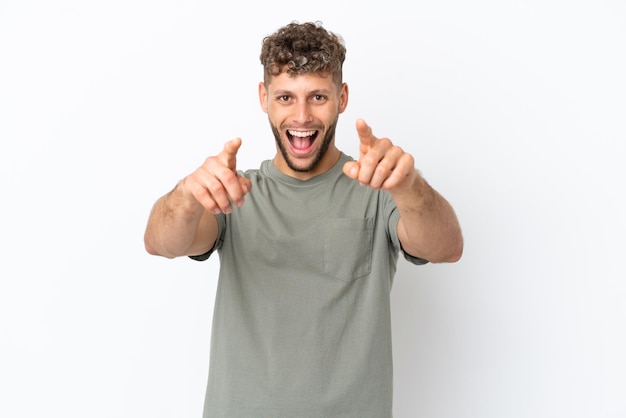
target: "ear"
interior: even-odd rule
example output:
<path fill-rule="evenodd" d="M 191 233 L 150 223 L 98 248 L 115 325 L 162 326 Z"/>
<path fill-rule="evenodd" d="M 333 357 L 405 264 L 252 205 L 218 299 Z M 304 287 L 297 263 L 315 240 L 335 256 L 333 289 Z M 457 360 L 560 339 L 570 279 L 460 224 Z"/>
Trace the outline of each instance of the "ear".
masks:
<path fill-rule="evenodd" d="M 339 105 L 339 113 L 343 113 L 345 110 L 347 106 L 348 102 L 349 91 L 347 83 L 343 83 L 341 86 Z"/>
<path fill-rule="evenodd" d="M 268 112 L 267 97 L 268 97 L 267 92 L 266 86 L 265 86 L 264 82 L 260 82 L 258 86 L 259 99 L 262 110 L 266 113 Z"/>

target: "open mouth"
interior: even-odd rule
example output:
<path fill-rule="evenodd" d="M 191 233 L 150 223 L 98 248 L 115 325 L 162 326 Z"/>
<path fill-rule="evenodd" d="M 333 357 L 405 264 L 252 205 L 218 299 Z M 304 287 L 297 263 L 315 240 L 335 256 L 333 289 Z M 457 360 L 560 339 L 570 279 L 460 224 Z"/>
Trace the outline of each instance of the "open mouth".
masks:
<path fill-rule="evenodd" d="M 309 151 L 315 142 L 319 132 L 316 130 L 308 130 L 304 131 L 296 130 L 287 130 L 287 136 L 293 150 L 298 153 L 305 153 Z"/>

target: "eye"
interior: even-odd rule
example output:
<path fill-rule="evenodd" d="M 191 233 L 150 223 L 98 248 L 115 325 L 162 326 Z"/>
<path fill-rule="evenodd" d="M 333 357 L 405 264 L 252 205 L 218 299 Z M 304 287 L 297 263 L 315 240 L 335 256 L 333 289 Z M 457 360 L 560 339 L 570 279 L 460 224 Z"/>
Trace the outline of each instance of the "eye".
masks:
<path fill-rule="evenodd" d="M 284 102 L 288 102 L 290 100 L 290 96 L 286 95 L 282 95 L 277 97 L 278 101 Z"/>
<path fill-rule="evenodd" d="M 326 100 L 328 98 L 324 95 L 317 94 L 313 96 L 312 97 L 313 101 L 318 102 L 322 102 Z"/>

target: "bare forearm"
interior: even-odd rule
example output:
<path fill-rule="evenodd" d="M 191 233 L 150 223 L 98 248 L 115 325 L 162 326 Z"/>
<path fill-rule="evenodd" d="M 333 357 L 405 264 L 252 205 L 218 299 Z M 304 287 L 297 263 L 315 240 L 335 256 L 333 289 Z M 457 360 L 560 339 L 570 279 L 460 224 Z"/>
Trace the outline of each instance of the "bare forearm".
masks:
<path fill-rule="evenodd" d="M 150 214 L 144 237 L 145 246 L 148 253 L 171 258 L 184 255 L 189 255 L 193 250 L 194 244 L 197 240 L 204 209 L 195 199 L 185 193 L 181 182 L 170 192 L 159 199 L 154 205 Z"/>
<path fill-rule="evenodd" d="M 414 180 L 406 190 L 395 190 L 391 192 L 400 213 L 401 219 L 397 229 L 404 250 L 408 253 L 435 263 L 440 262 L 454 262 L 459 260 L 463 251 L 463 239 L 461 229 L 455 211 L 448 201 L 434 189 L 416 172 Z"/>

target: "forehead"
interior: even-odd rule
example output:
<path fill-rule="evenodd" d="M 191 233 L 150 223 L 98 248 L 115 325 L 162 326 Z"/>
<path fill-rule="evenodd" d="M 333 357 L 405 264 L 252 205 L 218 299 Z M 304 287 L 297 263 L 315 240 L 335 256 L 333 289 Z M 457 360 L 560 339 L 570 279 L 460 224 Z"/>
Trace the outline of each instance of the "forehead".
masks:
<path fill-rule="evenodd" d="M 336 92 L 338 87 L 331 76 L 324 76 L 317 74 L 290 75 L 282 71 L 279 75 L 273 76 L 269 79 L 269 85 L 266 86 L 269 92 L 280 92 L 303 93 L 323 91 L 329 93 Z"/>

